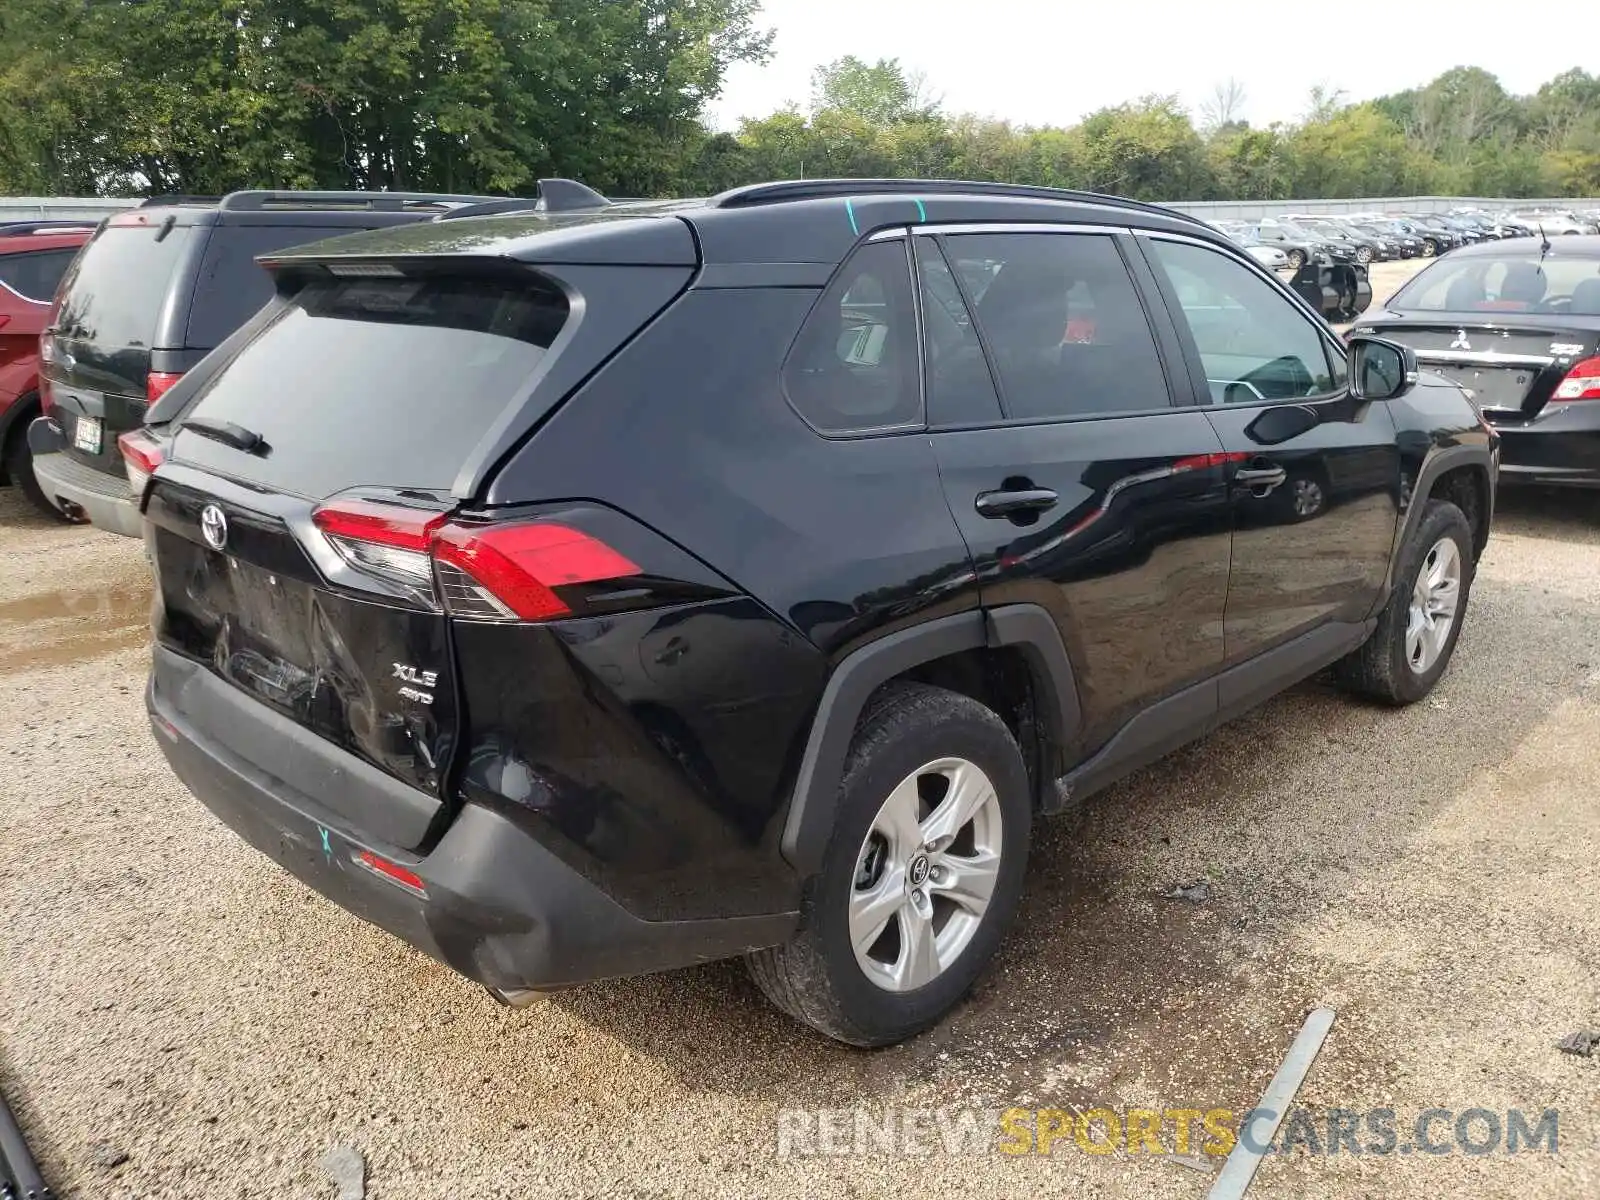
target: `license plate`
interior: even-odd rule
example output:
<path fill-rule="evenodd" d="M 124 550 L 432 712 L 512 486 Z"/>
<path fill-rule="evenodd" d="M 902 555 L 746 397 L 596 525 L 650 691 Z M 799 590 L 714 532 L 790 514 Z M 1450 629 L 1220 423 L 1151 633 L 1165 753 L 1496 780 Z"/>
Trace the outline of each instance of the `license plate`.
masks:
<path fill-rule="evenodd" d="M 101 419 L 93 417 L 79 416 L 76 423 L 74 441 L 75 448 L 86 453 L 98 455 L 102 452 L 103 430 Z"/>
<path fill-rule="evenodd" d="M 1520 408 L 1537 372 L 1530 368 L 1489 368 L 1455 367 L 1441 370 L 1442 374 L 1465 389 L 1478 407 L 1516 409 Z"/>

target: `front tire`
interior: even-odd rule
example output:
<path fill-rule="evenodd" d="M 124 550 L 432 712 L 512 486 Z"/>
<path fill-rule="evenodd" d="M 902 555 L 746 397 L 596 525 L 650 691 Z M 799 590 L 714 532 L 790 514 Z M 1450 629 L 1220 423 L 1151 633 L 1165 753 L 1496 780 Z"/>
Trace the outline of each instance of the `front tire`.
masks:
<path fill-rule="evenodd" d="M 1306 260 L 1304 254 L 1298 250 L 1292 250 L 1288 252 L 1288 265 L 1291 270 L 1298 272 L 1304 265 Z"/>
<path fill-rule="evenodd" d="M 1465 617 L 1474 570 L 1472 529 L 1460 508 L 1447 501 L 1429 500 L 1420 522 L 1406 544 L 1395 577 L 1395 587 L 1371 637 L 1363 646 L 1336 664 L 1335 678 L 1349 692 L 1397 706 L 1414 703 L 1428 695 L 1449 665 Z"/>
<path fill-rule="evenodd" d="M 858 727 L 842 778 L 832 837 L 803 909 L 802 931 L 788 943 L 746 957 L 754 981 L 779 1008 L 832 1038 L 865 1048 L 896 1043 L 935 1024 L 965 996 L 987 965 L 1009 927 L 1022 892 L 1031 831 L 1032 809 L 1027 773 L 1017 744 L 996 713 L 969 697 L 926 684 L 895 684 L 878 695 Z"/>
<path fill-rule="evenodd" d="M 1434 241 L 1425 239 L 1422 246 L 1422 255 L 1425 257 L 1434 257 L 1438 252 L 1438 246 Z"/>
<path fill-rule="evenodd" d="M 1363 265 L 1369 265 L 1373 258 L 1373 251 L 1369 248 L 1364 246 L 1357 249 L 1356 260 Z"/>

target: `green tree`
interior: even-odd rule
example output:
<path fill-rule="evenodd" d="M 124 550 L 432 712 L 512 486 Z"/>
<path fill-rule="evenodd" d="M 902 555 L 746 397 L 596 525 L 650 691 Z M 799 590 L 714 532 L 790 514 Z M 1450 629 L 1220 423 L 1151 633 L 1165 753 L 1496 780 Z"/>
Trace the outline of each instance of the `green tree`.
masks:
<path fill-rule="evenodd" d="M 813 74 L 811 108 L 813 115 L 834 111 L 850 114 L 876 128 L 888 128 L 906 120 L 930 116 L 935 108 L 920 97 L 917 82 L 907 75 L 897 59 L 880 59 L 870 65 L 851 54 L 816 68 Z"/>

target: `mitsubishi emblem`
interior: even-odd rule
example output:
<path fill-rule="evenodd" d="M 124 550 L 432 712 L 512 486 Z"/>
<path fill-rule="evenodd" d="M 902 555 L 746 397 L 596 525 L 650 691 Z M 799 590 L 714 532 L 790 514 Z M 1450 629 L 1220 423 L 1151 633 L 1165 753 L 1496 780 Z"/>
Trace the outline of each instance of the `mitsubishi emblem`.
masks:
<path fill-rule="evenodd" d="M 1458 329 L 1456 336 L 1449 348 L 1453 350 L 1471 351 L 1471 347 L 1465 329 Z"/>

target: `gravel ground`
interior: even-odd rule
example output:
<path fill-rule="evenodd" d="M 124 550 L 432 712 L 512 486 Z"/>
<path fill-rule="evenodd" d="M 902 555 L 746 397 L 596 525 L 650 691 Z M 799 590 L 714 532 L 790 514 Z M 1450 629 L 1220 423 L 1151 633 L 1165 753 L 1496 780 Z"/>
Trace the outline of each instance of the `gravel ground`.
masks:
<path fill-rule="evenodd" d="M 1592 789 L 1600 768 L 1600 496 L 1506 495 L 1453 668 L 1429 702 L 1397 713 L 1354 704 L 1314 680 L 1091 801 L 1082 815 L 1043 828 L 1018 929 L 974 997 L 937 1030 L 901 1048 L 866 1054 L 825 1043 L 775 1013 L 733 964 L 576 990 L 512 1013 L 446 970 L 311 893 L 233 838 L 171 778 L 147 731 L 141 701 L 148 592 L 140 546 L 91 529 L 43 525 L 7 490 L 0 499 L 0 1074 L 51 1180 L 66 1197 L 332 1197 L 318 1161 L 331 1145 L 352 1144 L 368 1159 L 368 1194 L 381 1200 L 509 1196 L 875 1196 L 912 1189 L 930 1194 L 1200 1197 L 1208 1178 L 1168 1158 L 1057 1149 L 1051 1156 L 777 1157 L 779 1107 L 1251 1107 L 1310 1006 L 1333 1005 L 1339 1019 L 1300 1096 L 1312 1109 L 1426 1108 L 1560 1110 L 1560 1154 L 1269 1157 L 1250 1197 L 1576 1197 L 1600 1194 L 1600 1061 L 1557 1053 L 1556 1039 L 1600 1024 L 1600 822 Z M 1196 905 L 1161 899 L 1164 890 L 1202 877 L 1211 897 Z"/>

